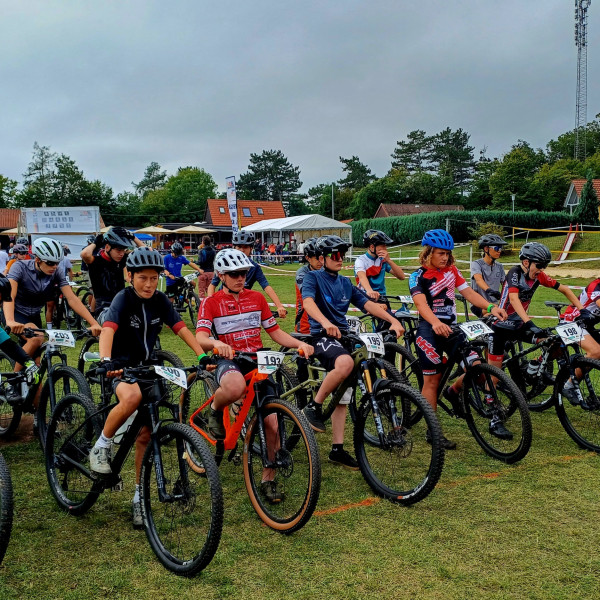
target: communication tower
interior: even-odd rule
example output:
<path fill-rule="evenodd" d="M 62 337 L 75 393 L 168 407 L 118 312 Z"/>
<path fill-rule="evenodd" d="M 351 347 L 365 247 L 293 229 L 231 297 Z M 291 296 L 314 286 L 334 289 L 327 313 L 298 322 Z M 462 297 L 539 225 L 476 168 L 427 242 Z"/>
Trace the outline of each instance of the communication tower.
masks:
<path fill-rule="evenodd" d="M 575 41 L 578 53 L 577 66 L 576 114 L 575 133 L 575 144 L 574 155 L 576 159 L 585 160 L 586 156 L 587 103 L 587 12 L 592 0 L 575 0 Z"/>

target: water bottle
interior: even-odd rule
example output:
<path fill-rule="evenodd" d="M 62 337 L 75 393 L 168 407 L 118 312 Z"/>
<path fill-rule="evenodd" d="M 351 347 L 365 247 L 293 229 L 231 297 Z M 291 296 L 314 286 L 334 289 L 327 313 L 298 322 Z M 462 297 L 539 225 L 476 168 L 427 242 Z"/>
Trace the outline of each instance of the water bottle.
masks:
<path fill-rule="evenodd" d="M 113 443 L 117 445 L 121 443 L 122 439 L 129 429 L 134 419 L 137 414 L 137 409 L 123 424 L 117 431 L 113 439 Z"/>

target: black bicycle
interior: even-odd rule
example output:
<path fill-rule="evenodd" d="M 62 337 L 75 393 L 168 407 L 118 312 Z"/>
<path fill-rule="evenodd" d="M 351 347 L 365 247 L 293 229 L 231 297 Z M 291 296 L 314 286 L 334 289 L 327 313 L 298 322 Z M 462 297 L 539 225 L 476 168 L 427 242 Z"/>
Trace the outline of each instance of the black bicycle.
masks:
<path fill-rule="evenodd" d="M 194 281 L 199 276 L 197 271 L 177 278 L 171 288 L 178 288 L 173 290 L 175 293 L 173 305 L 179 314 L 187 312 L 189 315 L 191 323 L 195 326 L 197 319 L 200 302 L 199 297 L 195 290 Z"/>
<path fill-rule="evenodd" d="M 186 374 L 197 368 L 176 369 L 156 365 L 123 369 L 123 376 L 145 384 L 149 389 L 129 427 L 113 450 L 110 476 L 100 476 L 90 471 L 89 454 L 102 429 L 105 417 L 116 403 L 97 409 L 90 399 L 78 394 L 68 394 L 57 406 L 49 426 L 46 449 L 46 471 L 51 490 L 61 509 L 79 516 L 91 508 L 105 489 L 122 489 L 121 469 L 143 426 L 150 428 L 150 441 L 144 454 L 141 473 L 140 498 L 144 526 L 149 543 L 160 562 L 169 570 L 179 575 L 192 576 L 206 567 L 213 558 L 221 537 L 223 518 L 223 498 L 217 465 L 202 438 L 190 427 L 178 422 L 178 402 L 171 403 L 171 394 L 164 384 L 164 380 L 185 385 Z M 95 375 L 101 377 L 103 386 L 112 387 L 104 367 L 98 366 Z M 160 406 L 169 408 L 170 419 L 161 419 Z M 203 466 L 201 474 L 190 468 L 190 461 Z"/>
<path fill-rule="evenodd" d="M 2 454 L 0 454 L 0 565 L 4 557 L 10 540 L 13 520 L 13 488 L 9 469 Z"/>
<path fill-rule="evenodd" d="M 83 320 L 71 307 L 60 290 L 58 289 L 54 299 L 54 310 L 52 316 L 52 325 L 54 329 L 60 329 L 64 321 L 64 323 L 67 329 L 72 330 L 79 330 L 82 328 Z M 69 282 L 69 285 L 75 286 L 74 282 Z"/>

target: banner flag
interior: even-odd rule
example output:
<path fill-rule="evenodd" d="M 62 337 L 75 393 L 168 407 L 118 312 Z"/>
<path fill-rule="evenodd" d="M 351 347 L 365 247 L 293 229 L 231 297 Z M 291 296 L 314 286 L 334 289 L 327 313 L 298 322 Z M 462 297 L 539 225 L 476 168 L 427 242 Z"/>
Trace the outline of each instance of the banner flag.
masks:
<path fill-rule="evenodd" d="M 228 207 L 232 225 L 232 232 L 235 233 L 239 230 L 238 221 L 237 200 L 236 196 L 236 192 L 235 175 L 230 177 L 226 178 L 226 183 L 227 197 Z"/>

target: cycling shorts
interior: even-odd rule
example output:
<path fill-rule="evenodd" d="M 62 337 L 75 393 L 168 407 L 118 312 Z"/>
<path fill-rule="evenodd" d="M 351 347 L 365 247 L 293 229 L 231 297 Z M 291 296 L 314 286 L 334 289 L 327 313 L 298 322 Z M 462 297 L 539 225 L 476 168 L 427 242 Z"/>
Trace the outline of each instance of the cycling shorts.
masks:
<path fill-rule="evenodd" d="M 460 345 L 464 342 L 464 336 L 459 335 L 455 335 L 450 338 L 439 336 L 435 334 L 431 325 L 425 321 L 420 321 L 416 330 L 416 342 L 418 358 L 420 365 L 425 376 L 435 375 L 443 370 L 446 360 L 443 354 L 445 351 L 448 356 L 452 356 Z"/>
<path fill-rule="evenodd" d="M 329 337 L 323 337 L 314 339 L 314 356 L 325 369 L 329 372 L 335 368 L 335 363 L 338 357 L 346 355 L 350 356 L 349 352 L 337 339 Z"/>
<path fill-rule="evenodd" d="M 231 372 L 240 372 L 243 376 L 249 373 L 257 367 L 256 363 L 247 357 L 241 357 L 234 360 L 223 359 L 225 360 L 219 360 L 215 372 L 215 378 L 218 385 L 220 386 L 222 377 Z"/>
<path fill-rule="evenodd" d="M 41 311 L 35 314 L 31 315 L 26 315 L 18 311 L 15 306 L 14 319 L 17 323 L 24 324 L 32 323 L 38 328 L 42 329 Z"/>
<path fill-rule="evenodd" d="M 490 352 L 493 356 L 503 356 L 505 353 L 507 341 L 520 341 L 528 343 L 534 343 L 534 333 L 524 326 L 524 322 L 520 319 L 509 319 L 505 321 L 499 321 L 492 325 L 493 335 Z"/>

